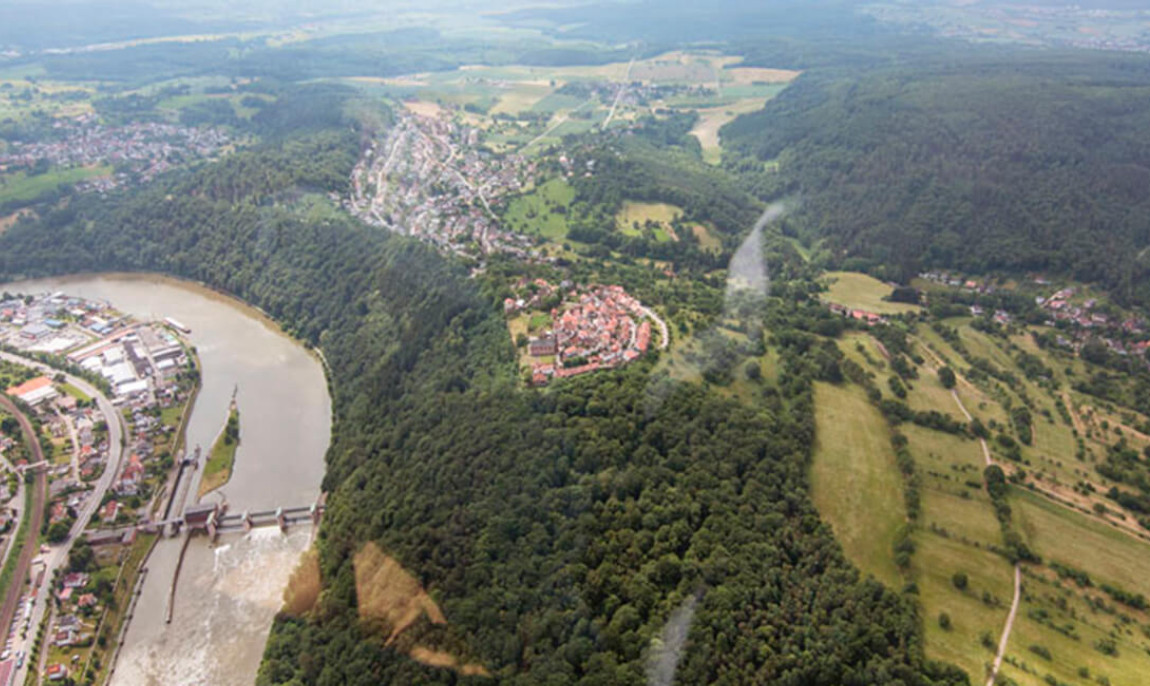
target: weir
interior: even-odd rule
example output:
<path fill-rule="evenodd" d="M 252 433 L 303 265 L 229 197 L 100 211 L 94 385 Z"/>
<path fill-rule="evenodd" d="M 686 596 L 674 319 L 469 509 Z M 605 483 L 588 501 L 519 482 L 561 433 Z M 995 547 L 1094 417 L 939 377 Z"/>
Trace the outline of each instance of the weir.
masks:
<path fill-rule="evenodd" d="M 192 538 L 197 532 L 204 531 L 214 544 L 220 534 L 241 531 L 246 533 L 257 527 L 278 526 L 282 532 L 287 533 L 289 526 L 308 523 L 318 527 L 325 509 L 326 494 L 322 493 L 317 501 L 309 506 L 281 507 L 273 511 L 249 512 L 227 515 L 227 503 L 203 503 L 188 507 L 182 517 L 162 522 L 142 525 L 151 528 L 158 527 L 162 530 L 170 526 L 174 537 L 183 527 L 185 534 L 169 589 L 164 623 L 170 624 L 173 618 L 176 593 L 181 569 Z"/>

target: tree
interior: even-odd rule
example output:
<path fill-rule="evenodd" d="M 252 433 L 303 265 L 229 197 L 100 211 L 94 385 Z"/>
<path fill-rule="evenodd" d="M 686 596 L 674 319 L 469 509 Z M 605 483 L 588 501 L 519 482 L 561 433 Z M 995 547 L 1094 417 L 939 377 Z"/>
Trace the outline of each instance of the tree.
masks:
<path fill-rule="evenodd" d="M 88 571 L 94 560 L 94 553 L 91 547 L 85 539 L 80 538 L 72 548 L 69 554 L 69 565 L 68 567 L 70 572 L 81 572 Z"/>
<path fill-rule="evenodd" d="M 950 631 L 952 627 L 952 623 L 949 614 L 945 612 L 941 612 L 938 617 L 938 623 L 940 627 L 945 631 Z"/>
<path fill-rule="evenodd" d="M 52 524 L 49 528 L 47 534 L 47 538 L 49 542 L 54 544 L 63 542 L 68 537 L 70 528 L 64 521 L 59 521 Z"/>
<path fill-rule="evenodd" d="M 989 431 L 979 418 L 975 417 L 970 423 L 969 428 L 972 435 L 978 438 L 984 439 L 989 438 L 990 434 Z"/>
<path fill-rule="evenodd" d="M 968 584 L 968 577 L 965 572 L 959 571 L 954 574 L 952 578 L 952 582 L 955 588 L 961 591 L 967 590 Z"/>
<path fill-rule="evenodd" d="M 920 295 L 918 290 L 909 286 L 897 286 L 889 297 L 890 302 L 917 304 L 920 302 Z"/>
<path fill-rule="evenodd" d="M 987 485 L 988 492 L 992 499 L 998 499 L 1004 496 L 1006 491 L 1006 479 L 1005 474 L 1000 466 L 992 464 L 984 469 L 984 478 Z"/>
<path fill-rule="evenodd" d="M 938 377 L 941 384 L 947 389 L 953 389 L 956 384 L 956 376 L 953 370 L 948 366 L 944 366 L 938 370 Z"/>

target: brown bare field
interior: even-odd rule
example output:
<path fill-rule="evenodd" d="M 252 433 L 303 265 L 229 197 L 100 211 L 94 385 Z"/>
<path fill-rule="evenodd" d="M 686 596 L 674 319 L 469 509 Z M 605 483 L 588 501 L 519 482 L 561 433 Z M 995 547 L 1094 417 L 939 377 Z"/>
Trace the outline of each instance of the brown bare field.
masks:
<path fill-rule="evenodd" d="M 413 113 L 423 116 L 430 117 L 437 117 L 442 113 L 442 108 L 437 103 L 422 101 L 404 101 L 403 106 Z"/>
<path fill-rule="evenodd" d="M 498 102 L 491 110 L 491 114 L 497 114 L 501 113 L 514 114 L 529 110 L 553 90 L 547 81 L 525 81 L 518 83 L 499 98 Z"/>
<path fill-rule="evenodd" d="M 722 243 L 717 237 L 713 235 L 707 227 L 700 224 L 696 224 L 692 226 L 692 231 L 704 250 L 721 251 L 722 247 Z"/>
<path fill-rule="evenodd" d="M 439 608 L 422 587 L 417 579 L 405 570 L 396 560 L 385 554 L 373 543 L 368 543 L 355 555 L 354 564 L 359 611 L 361 619 L 383 622 L 389 632 L 389 644 L 425 613 L 433 624 L 446 624 L 446 619 Z"/>
<path fill-rule="evenodd" d="M 750 113 L 762 108 L 768 100 L 764 97 L 741 100 L 729 105 L 696 110 L 699 117 L 690 134 L 698 139 L 703 150 L 704 160 L 715 165 L 720 161 L 721 145 L 719 131 L 723 126 L 742 114 Z"/>
<path fill-rule="evenodd" d="M 793 70 L 751 67 L 737 67 L 724 70 L 725 74 L 729 75 L 735 83 L 740 84 L 766 83 L 775 84 L 789 83 L 799 76 L 802 72 Z"/>
<path fill-rule="evenodd" d="M 301 617 L 313 609 L 322 589 L 322 580 L 318 560 L 318 552 L 312 547 L 302 555 L 298 564 L 291 576 L 287 587 L 284 592 L 284 604 L 283 611 L 287 614 L 294 617 Z"/>

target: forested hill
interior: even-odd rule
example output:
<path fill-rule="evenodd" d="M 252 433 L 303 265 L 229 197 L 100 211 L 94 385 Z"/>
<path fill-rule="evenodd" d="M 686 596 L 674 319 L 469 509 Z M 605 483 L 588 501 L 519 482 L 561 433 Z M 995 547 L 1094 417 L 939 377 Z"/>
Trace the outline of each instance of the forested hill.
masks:
<path fill-rule="evenodd" d="M 1127 298 L 1150 284 L 1142 251 L 1150 244 L 1150 92 L 1150 59 L 1110 55 L 1026 53 L 980 58 L 967 52 L 951 59 L 927 58 L 919 65 L 861 73 L 807 74 L 760 112 L 740 118 L 723 129 L 723 141 L 747 157 L 732 164 L 776 192 L 799 192 L 804 203 L 794 222 L 808 236 L 825 239 L 844 264 L 903 279 L 929 266 L 969 270 L 1052 270 L 1103 283 Z M 760 174 L 758 162 L 777 159 L 782 163 L 779 175 Z"/>
<path fill-rule="evenodd" d="M 914 604 L 851 568 L 810 502 L 805 479 L 814 431 L 812 378 L 837 363 L 807 334 L 786 335 L 780 359 L 785 383 L 764 389 L 765 405 L 751 408 L 702 386 L 652 380 L 652 362 L 571 381 L 548 391 L 523 390 L 515 382 L 516 354 L 498 309 L 466 271 L 423 245 L 360 225 L 341 213 L 304 202 L 345 185 L 359 143 L 345 126 L 237 153 L 220 163 L 123 193 L 73 198 L 69 205 L 12 227 L 0 237 L 0 276 L 37 275 L 99 270 L 152 270 L 198 279 L 259 305 L 304 341 L 322 346 L 330 366 L 335 420 L 325 485 L 329 509 L 317 540 L 323 592 L 311 609 L 277 621 L 258 680 L 262 684 L 450 684 L 478 679 L 410 659 L 417 646 L 483 666 L 498 684 L 644 684 L 650 647 L 675 609 L 698 597 L 691 641 L 676 676 L 680 683 L 902 684 L 916 686 L 967 684 L 966 675 L 924 661 Z M 356 557 L 370 541 L 419 581 L 442 610 L 447 624 L 419 621 L 391 643 L 356 586 Z M 809 301 L 772 316 L 776 333 L 829 314 Z"/>

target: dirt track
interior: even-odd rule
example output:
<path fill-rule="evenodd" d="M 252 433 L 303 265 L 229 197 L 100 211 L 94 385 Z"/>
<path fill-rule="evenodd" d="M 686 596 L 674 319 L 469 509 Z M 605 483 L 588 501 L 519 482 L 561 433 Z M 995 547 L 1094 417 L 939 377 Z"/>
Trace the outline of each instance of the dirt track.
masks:
<path fill-rule="evenodd" d="M 1006 651 L 1020 601 L 1021 591 L 1021 569 L 1019 563 L 1014 564 L 1014 591 L 1012 604 L 1000 640 L 994 661 L 985 686 L 994 686 Z M 972 417 L 962 401 L 956 389 L 952 389 L 952 396 L 968 422 L 972 421 Z M 986 440 L 979 437 L 980 444 L 987 466 L 994 465 Z"/>
<path fill-rule="evenodd" d="M 24 589 L 24 582 L 28 576 L 32 561 L 37 554 L 39 533 L 42 526 L 47 489 L 47 477 L 44 471 L 36 469 L 33 487 L 33 499 L 30 511 L 25 512 L 24 516 L 31 517 L 27 536 L 17 562 L 16 572 L 11 579 L 11 584 L 0 607 L 0 627 L 6 633 L 14 618 L 20 598 Z M 32 454 L 32 464 L 41 463 L 44 459 L 41 447 L 29 419 L 6 397 L 0 395 L 0 406 L 16 417 Z"/>

